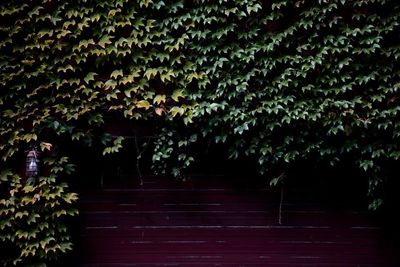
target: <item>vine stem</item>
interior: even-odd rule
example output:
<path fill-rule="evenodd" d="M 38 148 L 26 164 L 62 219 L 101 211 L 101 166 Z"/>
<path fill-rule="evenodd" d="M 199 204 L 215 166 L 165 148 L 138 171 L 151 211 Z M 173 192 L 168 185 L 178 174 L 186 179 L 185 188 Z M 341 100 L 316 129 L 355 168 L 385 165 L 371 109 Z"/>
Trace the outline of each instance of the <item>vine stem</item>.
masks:
<path fill-rule="evenodd" d="M 140 185 L 143 185 L 142 172 L 141 174 L 140 165 L 140 159 L 143 152 L 144 151 L 140 151 L 138 143 L 138 138 L 135 134 L 135 139 L 134 137 L 135 142 L 135 146 L 137 154 L 136 161 L 136 168 L 138 173 Z"/>
<path fill-rule="evenodd" d="M 143 178 L 142 173 L 140 167 L 140 160 L 142 156 L 143 152 L 144 153 L 148 146 L 148 142 L 144 144 L 144 146 L 142 150 L 140 150 L 138 142 L 138 138 L 136 134 L 134 139 L 135 141 L 135 145 L 137 154 L 136 161 L 136 168 L 138 173 L 140 185 L 143 185 Z"/>
<path fill-rule="evenodd" d="M 280 226 L 282 223 L 282 208 L 283 204 L 284 192 L 284 186 L 282 183 L 280 197 L 279 211 L 279 215 L 278 222 Z"/>

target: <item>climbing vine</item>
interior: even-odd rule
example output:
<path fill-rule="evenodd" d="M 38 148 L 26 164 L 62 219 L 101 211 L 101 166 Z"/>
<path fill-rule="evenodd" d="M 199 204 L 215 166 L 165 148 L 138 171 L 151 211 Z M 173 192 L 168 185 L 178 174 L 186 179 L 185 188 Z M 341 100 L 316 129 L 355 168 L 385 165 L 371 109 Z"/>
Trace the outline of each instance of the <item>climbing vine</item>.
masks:
<path fill-rule="evenodd" d="M 333 166 L 344 159 L 351 159 L 369 179 L 369 194 L 372 198 L 371 208 L 376 208 L 382 203 L 380 188 L 390 172 L 390 166 L 400 159 L 399 86 L 399 38 L 399 4 L 394 0 L 373 0 L 259 1 L 255 0 L 219 1 L 208 0 L 176 1 L 79 0 L 75 1 L 34 0 L 29 2 L 9 1 L 0 4 L 0 132 L 1 182 L 7 190 L 1 190 L 0 215 L 0 241 L 12 244 L 17 252 L 9 263 L 19 266 L 21 262 L 45 262 L 72 248 L 60 217 L 76 214 L 72 207 L 76 197 L 63 182 L 73 173 L 62 149 L 50 152 L 48 162 L 61 162 L 45 167 L 47 173 L 28 183 L 24 182 L 15 165 L 33 142 L 46 151 L 49 143 L 56 147 L 66 140 L 91 146 L 102 146 L 104 154 L 117 152 L 123 145 L 123 138 L 110 136 L 103 129 L 108 117 L 125 118 L 127 122 L 141 120 L 155 121 L 158 125 L 154 141 L 153 166 L 160 172 L 172 171 L 175 176 L 183 176 L 196 159 L 196 145 L 204 141 L 224 144 L 232 158 L 248 156 L 257 160 L 261 174 L 269 176 L 274 165 L 283 168 L 301 159 L 327 162 Z M 54 215 L 49 203 L 60 205 L 60 216 Z M 30 207 L 28 215 L 24 212 L 25 206 Z M 39 226 L 48 222 L 48 228 Z"/>

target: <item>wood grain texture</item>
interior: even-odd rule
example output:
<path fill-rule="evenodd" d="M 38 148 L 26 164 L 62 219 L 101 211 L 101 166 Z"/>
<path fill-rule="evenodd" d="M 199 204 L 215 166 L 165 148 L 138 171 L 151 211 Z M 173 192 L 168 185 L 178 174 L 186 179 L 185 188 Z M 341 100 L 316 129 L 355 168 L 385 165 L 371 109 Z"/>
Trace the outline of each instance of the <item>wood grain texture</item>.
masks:
<path fill-rule="evenodd" d="M 367 211 L 326 207 L 304 191 L 289 190 L 283 202 L 282 224 L 278 223 L 279 195 L 263 186 L 257 185 L 245 187 L 220 177 L 200 177 L 185 183 L 174 182 L 166 178 L 146 177 L 142 186 L 135 186 L 133 182 L 124 184 L 109 182 L 103 190 L 81 193 L 80 236 L 77 249 L 79 252 L 78 265 L 83 267 L 156 266 L 386 266 L 400 266 L 399 251 L 383 238 L 380 228 Z"/>

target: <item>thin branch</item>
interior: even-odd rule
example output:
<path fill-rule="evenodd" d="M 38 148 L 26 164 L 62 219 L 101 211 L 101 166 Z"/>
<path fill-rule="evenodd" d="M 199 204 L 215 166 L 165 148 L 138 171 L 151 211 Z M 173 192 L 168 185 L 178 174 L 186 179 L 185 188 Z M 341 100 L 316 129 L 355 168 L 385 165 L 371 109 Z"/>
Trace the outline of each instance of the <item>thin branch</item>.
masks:
<path fill-rule="evenodd" d="M 284 186 L 282 183 L 281 188 L 280 200 L 279 209 L 279 225 L 283 224 L 282 223 L 282 209 L 283 205 L 284 191 Z"/>
<path fill-rule="evenodd" d="M 141 151 L 139 147 L 138 137 L 136 134 L 134 138 L 135 141 L 135 145 L 137 154 L 136 161 L 136 167 L 140 181 L 140 185 L 143 185 L 143 178 L 142 173 L 140 167 L 140 160 L 142 156 L 142 155 L 146 150 L 147 149 L 150 138 L 147 139 L 149 139 L 148 142 L 144 143 L 143 149 Z"/>

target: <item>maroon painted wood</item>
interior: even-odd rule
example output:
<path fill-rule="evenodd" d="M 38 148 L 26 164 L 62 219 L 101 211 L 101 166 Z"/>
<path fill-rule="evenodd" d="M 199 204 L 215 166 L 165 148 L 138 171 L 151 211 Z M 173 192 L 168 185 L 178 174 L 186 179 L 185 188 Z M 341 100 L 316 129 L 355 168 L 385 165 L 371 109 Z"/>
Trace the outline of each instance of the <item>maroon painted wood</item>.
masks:
<path fill-rule="evenodd" d="M 118 266 L 386 266 L 400 266 L 399 254 L 397 249 L 383 238 L 381 231 L 368 212 L 356 210 L 344 210 L 328 208 L 296 191 L 288 192 L 283 203 L 282 225 L 278 223 L 279 194 L 270 191 L 263 186 L 244 187 L 219 177 L 200 177 L 183 184 L 178 183 L 166 178 L 149 177 L 144 179 L 144 186 L 136 186 L 132 183 L 112 185 L 108 182 L 102 191 L 81 193 L 80 238 L 77 247 L 80 255 L 79 265 L 83 267 Z"/>

